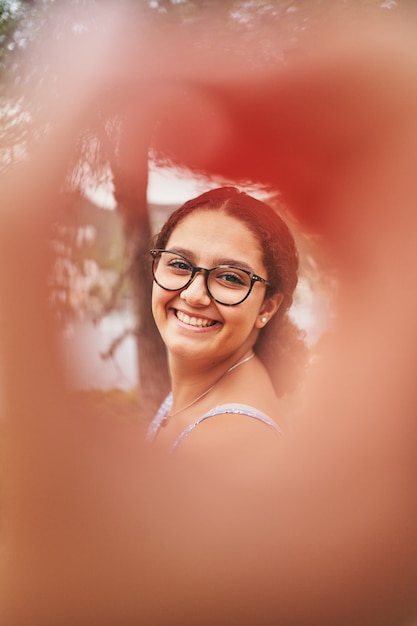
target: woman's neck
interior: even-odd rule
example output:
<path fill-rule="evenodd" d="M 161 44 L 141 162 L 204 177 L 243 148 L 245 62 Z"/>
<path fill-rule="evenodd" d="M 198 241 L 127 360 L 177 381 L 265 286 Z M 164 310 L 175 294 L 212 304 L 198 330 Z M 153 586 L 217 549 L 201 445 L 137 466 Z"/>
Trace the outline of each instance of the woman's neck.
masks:
<path fill-rule="evenodd" d="M 213 363 L 206 360 L 203 362 L 175 357 L 171 357 L 169 362 L 173 397 L 173 404 L 171 413 L 179 412 L 181 408 L 192 402 L 193 404 L 199 396 L 206 395 L 213 389 L 236 368 L 239 367 L 251 359 L 254 355 L 252 348 L 240 351 L 223 360 Z"/>

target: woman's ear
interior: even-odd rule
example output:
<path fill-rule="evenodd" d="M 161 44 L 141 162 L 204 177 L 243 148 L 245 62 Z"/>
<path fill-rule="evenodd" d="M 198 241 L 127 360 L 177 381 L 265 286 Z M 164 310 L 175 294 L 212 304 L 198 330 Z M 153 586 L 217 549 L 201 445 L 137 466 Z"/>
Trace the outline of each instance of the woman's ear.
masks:
<path fill-rule="evenodd" d="M 277 293 L 264 300 L 260 309 L 255 325 L 255 327 L 260 329 L 263 328 L 278 310 L 284 298 L 283 293 Z"/>

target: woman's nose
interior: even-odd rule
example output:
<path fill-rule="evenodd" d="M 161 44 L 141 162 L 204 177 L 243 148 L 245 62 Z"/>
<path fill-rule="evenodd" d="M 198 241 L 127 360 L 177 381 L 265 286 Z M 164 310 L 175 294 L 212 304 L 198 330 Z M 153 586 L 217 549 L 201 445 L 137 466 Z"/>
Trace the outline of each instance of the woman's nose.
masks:
<path fill-rule="evenodd" d="M 183 300 L 195 306 L 206 306 L 211 303 L 211 298 L 207 290 L 204 273 L 197 273 L 190 284 L 185 288 L 181 291 L 180 296 Z"/>

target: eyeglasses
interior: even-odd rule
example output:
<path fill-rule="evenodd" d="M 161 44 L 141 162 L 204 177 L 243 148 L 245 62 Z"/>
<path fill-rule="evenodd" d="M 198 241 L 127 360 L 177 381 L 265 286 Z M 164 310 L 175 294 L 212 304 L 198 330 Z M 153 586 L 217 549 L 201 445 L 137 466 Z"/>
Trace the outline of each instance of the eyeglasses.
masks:
<path fill-rule="evenodd" d="M 257 282 L 269 285 L 268 281 L 248 270 L 229 265 L 221 265 L 208 269 L 196 266 L 188 259 L 181 254 L 168 250 L 153 249 L 149 251 L 153 258 L 152 265 L 153 278 L 160 287 L 168 291 L 176 291 L 184 289 L 190 285 L 196 274 L 200 272 L 204 274 L 206 287 L 210 297 L 218 303 L 228 306 L 234 306 L 243 302 L 250 295 L 253 285 Z"/>

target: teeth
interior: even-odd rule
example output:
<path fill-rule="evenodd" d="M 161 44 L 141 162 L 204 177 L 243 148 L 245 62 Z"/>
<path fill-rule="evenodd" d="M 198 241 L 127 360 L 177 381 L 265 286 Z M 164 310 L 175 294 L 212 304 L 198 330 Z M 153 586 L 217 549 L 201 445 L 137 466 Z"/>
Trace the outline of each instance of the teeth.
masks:
<path fill-rule="evenodd" d="M 184 323 L 192 326 L 201 327 L 207 327 L 212 325 L 216 322 L 205 319 L 193 317 L 191 317 L 181 311 L 177 311 L 176 314 L 177 318 Z"/>

